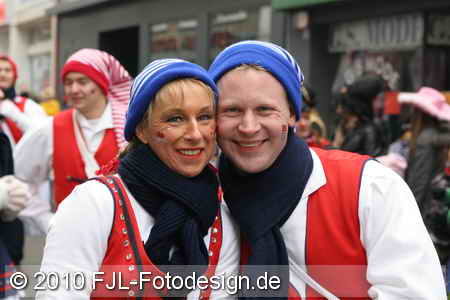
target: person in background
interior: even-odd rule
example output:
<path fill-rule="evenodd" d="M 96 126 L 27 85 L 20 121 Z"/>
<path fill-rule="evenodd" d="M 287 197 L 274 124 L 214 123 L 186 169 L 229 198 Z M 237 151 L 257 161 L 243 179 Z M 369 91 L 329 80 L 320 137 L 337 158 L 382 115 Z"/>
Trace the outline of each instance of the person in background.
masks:
<path fill-rule="evenodd" d="M 302 117 L 296 124 L 296 133 L 307 142 L 308 146 L 313 147 L 326 148 L 330 145 L 330 141 L 326 137 L 326 127 L 319 113 L 316 108 L 315 94 L 311 88 L 306 85 L 302 87 L 302 95 L 304 100 L 304 104 L 302 108 Z"/>
<path fill-rule="evenodd" d="M 378 156 L 385 154 L 389 143 L 386 140 L 387 133 L 382 130 L 376 123 L 374 118 L 373 101 L 385 88 L 384 80 L 378 75 L 368 74 L 359 78 L 351 85 L 343 89 L 338 97 L 338 103 L 340 113 L 342 118 L 337 130 L 333 146 L 345 151 L 353 152 L 365 155 Z"/>
<path fill-rule="evenodd" d="M 0 107 L 1 123 L 0 125 L 4 133 L 8 136 L 13 147 L 17 144 L 23 135 L 23 134 L 32 129 L 38 127 L 40 123 L 44 121 L 46 115 L 43 109 L 35 102 L 29 98 L 20 96 L 16 94 L 15 86 L 18 76 L 18 71 L 15 62 L 9 57 L 4 55 L 0 55 Z"/>
<path fill-rule="evenodd" d="M 108 53 L 94 49 L 81 49 L 70 56 L 62 68 L 61 75 L 65 94 L 72 108 L 61 112 L 48 120 L 41 126 L 32 132 L 26 134 L 17 146 L 14 153 L 17 177 L 32 185 L 37 185 L 49 179 L 53 181 L 53 191 L 54 206 L 58 206 L 74 187 L 90 178 L 95 177 L 95 173 L 102 165 L 106 164 L 118 155 L 120 149 L 124 146 L 123 129 L 131 84 L 131 78 L 128 73 L 118 61 Z M 46 234 L 49 222 L 53 214 L 50 203 L 34 194 L 29 206 L 26 210 L 21 213 L 21 218 L 26 221 L 27 231 L 31 234 Z"/>
<path fill-rule="evenodd" d="M 48 116 L 53 116 L 57 114 L 61 111 L 61 107 L 59 101 L 55 98 L 55 94 L 52 88 L 50 87 L 46 87 L 43 91 L 41 96 L 41 100 L 39 104 L 40 104 Z"/>
<path fill-rule="evenodd" d="M 14 168 L 11 145 L 8 136 L 0 131 L 0 219 L 9 223 L 16 218 L 17 214 L 26 206 L 29 196 L 28 186 L 16 178 L 12 175 Z M 19 299 L 20 296 L 16 289 L 13 288 L 10 283 L 10 277 L 16 269 L 14 261 L 12 260 L 10 252 L 6 246 L 3 237 L 0 240 L 0 299 L 7 299 L 11 300 Z M 11 229 L 9 227 L 5 229 L 4 223 L 0 223 L 0 231 Z"/>
<path fill-rule="evenodd" d="M 18 71 L 17 66 L 11 58 L 5 55 L 0 55 L 0 130 L 8 137 L 12 147 L 14 149 L 25 133 L 31 131 L 44 121 L 46 116 L 42 108 L 35 102 L 29 98 L 17 95 L 15 86 L 18 76 Z M 24 239 L 25 235 L 23 222 L 18 218 L 14 218 L 8 221 L 0 220 L 0 238 L 2 238 L 15 264 L 19 265 L 23 257 Z"/>
<path fill-rule="evenodd" d="M 445 300 L 445 287 L 437 255 L 423 222 L 413 195 L 405 182 L 395 173 L 369 157 L 343 151 L 311 148 L 293 132 L 294 125 L 301 117 L 302 98 L 300 90 L 303 80 L 303 74 L 294 59 L 286 50 L 275 44 L 257 41 L 243 41 L 225 48 L 215 59 L 208 71 L 219 87 L 217 127 L 218 143 L 223 152 L 219 160 L 219 175 L 225 201 L 241 232 L 241 260 L 243 264 L 241 272 L 254 280 L 269 269 L 271 274 L 281 276 L 280 288 L 269 294 L 278 299 L 324 297 L 328 299 L 380 299 L 389 300 L 406 299 Z M 238 294 L 239 299 L 254 299 L 266 295 L 270 292 L 244 288 Z"/>
<path fill-rule="evenodd" d="M 425 222 L 434 242 L 443 265 L 449 265 L 450 249 L 450 226 L 449 213 L 450 199 L 447 195 L 447 188 L 450 188 L 449 179 L 445 172 L 447 165 L 450 146 L 450 107 L 442 93 L 430 87 L 422 87 L 415 93 L 399 93 L 398 98 L 400 103 L 415 107 L 412 119 L 408 165 L 405 178 L 415 197 Z"/>

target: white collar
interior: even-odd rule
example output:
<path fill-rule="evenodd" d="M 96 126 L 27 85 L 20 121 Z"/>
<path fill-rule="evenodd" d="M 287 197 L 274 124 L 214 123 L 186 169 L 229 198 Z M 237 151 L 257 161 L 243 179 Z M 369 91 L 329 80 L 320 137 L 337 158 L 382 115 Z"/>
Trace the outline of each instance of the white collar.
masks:
<path fill-rule="evenodd" d="M 311 156 L 312 154 L 313 164 L 313 169 L 304 190 L 301 199 L 304 199 L 324 185 L 326 184 L 326 178 L 322 163 L 321 162 L 317 154 L 310 148 Z"/>
<path fill-rule="evenodd" d="M 112 112 L 110 103 L 107 103 L 107 104 L 98 122 L 93 129 L 92 127 L 93 127 L 89 121 L 77 110 L 75 110 L 75 116 L 79 124 L 80 128 L 94 130 L 97 132 L 105 130 L 113 127 Z"/>

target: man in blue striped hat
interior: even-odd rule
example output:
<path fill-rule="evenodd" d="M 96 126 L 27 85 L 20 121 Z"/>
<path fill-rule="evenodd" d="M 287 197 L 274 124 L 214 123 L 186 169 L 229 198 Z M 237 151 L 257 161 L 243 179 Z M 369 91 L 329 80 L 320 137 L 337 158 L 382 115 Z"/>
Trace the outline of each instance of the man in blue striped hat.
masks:
<path fill-rule="evenodd" d="M 294 134 L 293 126 L 300 118 L 303 75 L 294 58 L 284 49 L 272 43 L 256 41 L 243 41 L 230 46 L 222 51 L 213 62 L 209 70 L 219 89 L 219 99 L 217 123 L 218 142 L 223 152 L 219 162 L 219 172 L 225 200 L 242 233 L 241 261 L 245 263 L 241 271 L 257 279 L 266 268 L 271 275 L 283 276 L 278 290 L 268 295 L 274 299 L 290 297 L 325 297 L 329 299 L 400 299 L 445 299 L 445 288 L 437 256 L 422 220 L 413 195 L 403 180 L 392 171 L 366 156 L 336 150 L 328 151 L 308 147 L 305 142 Z M 261 290 L 243 289 L 238 296 L 251 298 L 262 296 Z M 254 266 L 265 266 L 260 270 Z"/>

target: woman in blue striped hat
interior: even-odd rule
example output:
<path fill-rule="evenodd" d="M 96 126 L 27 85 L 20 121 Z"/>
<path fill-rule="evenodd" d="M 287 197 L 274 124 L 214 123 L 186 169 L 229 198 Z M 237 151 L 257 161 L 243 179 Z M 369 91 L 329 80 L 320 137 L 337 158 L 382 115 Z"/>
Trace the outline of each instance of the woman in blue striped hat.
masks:
<path fill-rule="evenodd" d="M 47 240 L 42 271 L 55 271 L 61 274 L 78 271 L 91 272 L 104 272 L 103 278 L 90 278 L 90 286 L 95 288 L 46 291 L 39 293 L 37 297 L 73 298 L 82 299 L 107 297 L 159 297 L 164 298 L 191 295 L 203 298 L 224 296 L 225 290 L 200 289 L 192 284 L 179 289 L 167 285 L 175 282 L 164 281 L 152 282 L 157 277 L 161 279 L 168 275 L 184 280 L 191 276 L 211 276 L 217 273 L 237 274 L 238 264 L 238 241 L 225 204 L 221 203 L 216 172 L 208 163 L 215 151 L 215 122 L 217 87 L 204 69 L 192 63 L 178 59 L 163 59 L 152 62 L 139 74 L 133 83 L 125 127 L 125 137 L 129 144 L 117 163 L 116 174 L 105 176 L 78 186 L 60 207 L 54 219 Z M 110 288 L 121 271 L 121 282 L 130 289 Z M 144 289 L 140 288 L 142 270 L 146 273 Z"/>

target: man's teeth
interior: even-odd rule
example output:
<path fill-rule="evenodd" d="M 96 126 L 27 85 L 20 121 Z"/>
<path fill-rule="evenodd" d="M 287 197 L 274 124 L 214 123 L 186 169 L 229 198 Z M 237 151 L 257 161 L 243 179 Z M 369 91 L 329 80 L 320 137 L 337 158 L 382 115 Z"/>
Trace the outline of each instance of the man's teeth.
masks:
<path fill-rule="evenodd" d="M 181 153 L 185 155 L 197 155 L 202 151 L 200 150 L 180 150 Z"/>
<path fill-rule="evenodd" d="M 261 142 L 257 142 L 253 143 L 240 143 L 240 146 L 245 147 L 254 147 L 259 145 L 260 143 Z"/>

